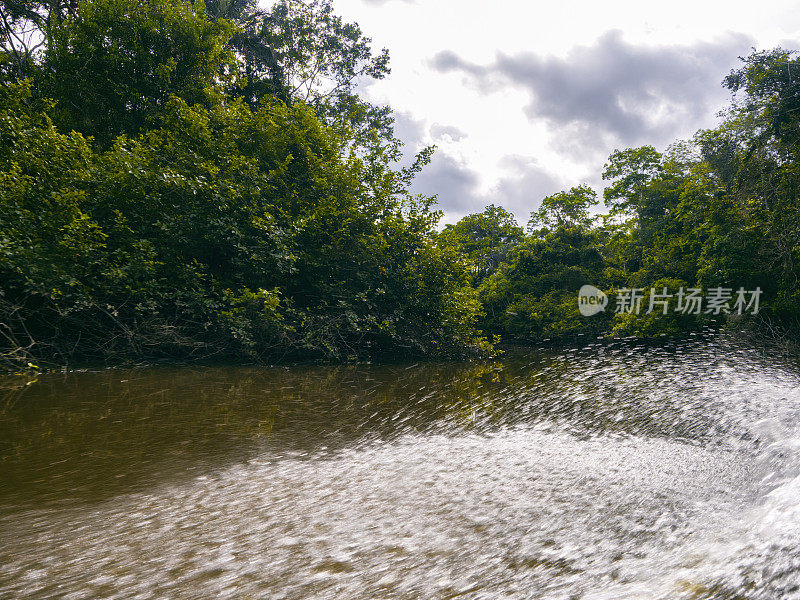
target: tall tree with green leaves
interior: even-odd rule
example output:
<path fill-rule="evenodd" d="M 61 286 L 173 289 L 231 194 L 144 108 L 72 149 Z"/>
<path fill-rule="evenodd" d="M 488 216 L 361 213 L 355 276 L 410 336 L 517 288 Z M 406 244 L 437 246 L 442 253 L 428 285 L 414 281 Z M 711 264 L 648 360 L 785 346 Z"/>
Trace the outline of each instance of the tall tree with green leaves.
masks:
<path fill-rule="evenodd" d="M 697 140 L 704 158 L 723 189 L 727 205 L 725 212 L 735 224 L 724 228 L 717 257 L 733 256 L 725 249 L 748 248 L 741 253 L 751 273 L 760 275 L 771 293 L 776 314 L 786 321 L 795 320 L 800 309 L 800 226 L 800 128 L 800 60 L 795 52 L 777 48 L 769 51 L 757 51 L 742 59 L 743 65 L 729 74 L 723 82 L 733 93 L 733 101 L 724 121 L 718 128 L 698 133 Z M 713 271 L 714 258 L 709 255 L 706 271 Z"/>
<path fill-rule="evenodd" d="M 538 211 L 532 213 L 528 225 L 529 234 L 541 229 L 548 230 L 559 227 L 567 227 L 588 228 L 592 223 L 590 212 L 591 208 L 597 204 L 597 193 L 587 185 L 581 185 L 544 198 Z"/>
<path fill-rule="evenodd" d="M 123 134 L 133 136 L 149 128 L 158 126 L 170 98 L 179 97 L 191 104 L 198 103 L 210 106 L 221 98 L 224 91 L 218 76 L 224 67 L 233 68 L 232 56 L 227 47 L 233 29 L 224 21 L 211 22 L 191 4 L 183 0 L 95 0 L 82 4 L 78 13 L 66 17 L 62 23 L 50 27 L 52 39 L 44 53 L 40 77 L 39 93 L 56 101 L 56 120 L 65 131 L 73 129 L 93 138 L 103 147 L 108 147 L 116 136 Z"/>
<path fill-rule="evenodd" d="M 517 224 L 513 215 L 501 207 L 489 204 L 483 212 L 467 215 L 454 224 L 447 224 L 439 236 L 441 242 L 451 246 L 468 260 L 473 274 L 473 283 L 477 285 L 496 270 L 503 262 L 507 261 L 512 250 L 524 238 L 524 232 Z"/>

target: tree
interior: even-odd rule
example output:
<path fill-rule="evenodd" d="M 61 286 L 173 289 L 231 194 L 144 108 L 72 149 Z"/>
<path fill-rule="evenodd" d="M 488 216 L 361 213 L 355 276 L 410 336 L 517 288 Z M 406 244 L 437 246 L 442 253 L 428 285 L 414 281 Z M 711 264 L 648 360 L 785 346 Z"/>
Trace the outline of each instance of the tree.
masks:
<path fill-rule="evenodd" d="M 568 192 L 560 192 L 554 195 L 546 197 L 542 200 L 539 210 L 531 213 L 531 217 L 528 224 L 529 233 L 541 228 L 552 229 L 559 227 L 571 227 L 586 228 L 590 226 L 593 221 L 588 211 L 597 203 L 596 192 L 586 185 L 571 188 Z"/>
<path fill-rule="evenodd" d="M 51 31 L 53 27 L 62 24 L 67 17 L 77 15 L 80 0 L 3 0 L 0 4 L 0 82 L 8 82 L 32 76 L 36 66 L 40 62 L 43 51 L 52 41 Z"/>
<path fill-rule="evenodd" d="M 481 308 L 463 259 L 453 249 L 437 243 L 435 229 L 440 213 L 432 209 L 433 199 L 409 194 L 410 178 L 430 154 L 423 152 L 411 168 L 395 170 L 391 160 L 393 146 L 375 139 L 355 153 L 344 127 L 331 127 L 307 104 L 264 95 L 255 109 L 241 97 L 228 96 L 219 68 L 230 65 L 226 22 L 178 0 L 156 0 L 134 15 L 134 0 L 86 0 L 53 29 L 57 47 L 47 47 L 41 69 L 34 78 L 0 85 L 0 256 L 0 356 L 15 366 L 42 360 L 63 364 L 78 360 L 117 362 L 124 359 L 225 357 L 264 361 L 285 358 L 348 358 L 391 354 L 454 356 L 488 351 L 490 346 L 475 326 Z M 70 105 L 72 91 L 92 103 L 78 108 Z M 173 57 L 188 58 L 178 66 Z"/>
<path fill-rule="evenodd" d="M 645 188 L 658 174 L 662 157 L 651 145 L 622 150 L 616 150 L 611 154 L 602 174 L 602 178 L 612 182 L 604 191 L 604 200 L 612 213 L 641 212 L 645 202 Z"/>
<path fill-rule="evenodd" d="M 590 284 L 603 288 L 605 283 L 603 275 L 604 262 L 596 235 L 593 231 L 572 227 L 562 226 L 533 237 L 528 237 L 516 247 L 509 260 L 482 283 L 479 292 L 487 315 L 486 332 L 521 341 L 539 342 L 546 338 L 560 338 L 579 333 L 598 333 L 609 320 L 602 315 L 587 321 L 578 311 L 577 292 L 583 284 Z"/>
<path fill-rule="evenodd" d="M 357 96 L 355 89 L 360 79 L 381 79 L 389 74 L 389 53 L 385 48 L 375 56 L 372 52 L 370 38 L 365 37 L 357 23 L 346 23 L 334 13 L 331 0 L 281 0 L 272 7 L 268 19 L 264 20 L 262 32 L 265 41 L 275 54 L 284 78 L 282 84 L 291 99 L 301 101 L 313 107 L 324 121 L 337 126 L 347 126 L 356 130 L 355 135 L 364 135 L 368 129 L 378 130 L 386 140 L 391 136 L 391 121 L 389 108 L 371 106 Z"/>
<path fill-rule="evenodd" d="M 183 0 L 93 0 L 81 4 L 78 13 L 68 15 L 61 23 L 50 22 L 49 30 L 50 40 L 43 56 L 38 93 L 56 100 L 56 122 L 65 132 L 73 129 L 96 139 L 102 147 L 109 147 L 116 136 L 123 134 L 133 136 L 148 128 L 157 127 L 170 97 L 179 97 L 191 104 L 200 103 L 208 106 L 221 100 L 220 72 L 232 68 L 232 56 L 226 46 L 233 31 L 225 21 L 208 22 L 200 4 L 193 6 Z"/>
<path fill-rule="evenodd" d="M 269 43 L 269 32 L 273 25 L 274 20 L 269 10 L 260 7 L 257 0 L 212 0 L 206 4 L 206 12 L 211 20 L 223 19 L 235 25 L 235 30 L 230 39 L 230 47 L 236 52 L 241 68 L 241 76 L 229 91 L 232 95 L 244 98 L 252 108 L 256 108 L 264 96 L 275 97 L 285 102 L 290 102 L 289 91 L 286 86 L 286 79 L 283 67 L 275 50 Z"/>
<path fill-rule="evenodd" d="M 730 256 L 724 249 L 747 248 L 742 251 L 751 278 L 764 280 L 764 287 L 769 287 L 776 312 L 784 320 L 794 320 L 800 306 L 800 276 L 797 265 L 800 258 L 800 205 L 797 201 L 800 190 L 800 97 L 800 61 L 793 52 L 778 48 L 755 53 L 741 59 L 744 66 L 731 72 L 723 82 L 733 93 L 733 101 L 725 120 L 718 128 L 698 133 L 697 140 L 704 158 L 723 190 L 728 224 L 719 228 L 717 257 L 708 252 L 703 270 L 706 277 L 715 272 L 730 272 L 733 264 L 716 269 L 722 256 Z"/>
<path fill-rule="evenodd" d="M 381 79 L 390 73 L 388 51 L 384 49 L 373 55 L 370 38 L 365 36 L 357 23 L 347 23 L 334 13 L 331 0 L 280 0 L 267 9 L 260 8 L 255 0 L 215 0 L 205 7 L 211 19 L 227 19 L 237 26 L 230 42 L 241 62 L 243 76 L 232 93 L 244 97 L 254 108 L 265 94 L 275 96 L 287 102 L 302 102 L 313 107 L 325 122 L 348 134 L 355 146 L 364 146 L 374 133 L 385 142 L 393 140 L 391 111 L 389 107 L 374 106 L 360 98 L 355 88 L 364 79 Z"/>
<path fill-rule="evenodd" d="M 517 225 L 513 215 L 501 207 L 489 204 L 483 212 L 465 216 L 453 225 L 447 224 L 439 237 L 440 241 L 454 248 L 469 261 L 473 273 L 472 282 L 477 285 L 496 270 L 508 258 L 511 251 L 524 237 L 523 230 Z"/>

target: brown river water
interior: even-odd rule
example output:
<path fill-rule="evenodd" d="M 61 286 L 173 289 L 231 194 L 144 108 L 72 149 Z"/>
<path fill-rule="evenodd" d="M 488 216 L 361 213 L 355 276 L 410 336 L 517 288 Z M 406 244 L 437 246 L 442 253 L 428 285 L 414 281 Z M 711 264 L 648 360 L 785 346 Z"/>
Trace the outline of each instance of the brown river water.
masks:
<path fill-rule="evenodd" d="M 800 599 L 800 368 L 765 352 L 713 338 L 657 345 L 593 344 L 580 349 L 515 351 L 491 362 L 275 367 L 154 367 L 43 375 L 34 381 L 0 380 L 0 598 L 251 599 L 759 599 Z"/>

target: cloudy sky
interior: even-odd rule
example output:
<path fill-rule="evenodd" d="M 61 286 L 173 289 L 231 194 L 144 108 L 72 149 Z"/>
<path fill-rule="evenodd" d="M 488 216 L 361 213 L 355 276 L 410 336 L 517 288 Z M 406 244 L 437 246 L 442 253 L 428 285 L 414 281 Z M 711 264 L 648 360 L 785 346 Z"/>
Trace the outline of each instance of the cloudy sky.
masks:
<path fill-rule="evenodd" d="M 729 97 L 719 82 L 751 48 L 800 48 L 800 3 L 793 1 L 727 2 L 699 0 L 670 2 L 561 0 L 556 2 L 449 0 L 334 0 L 338 13 L 349 21 L 357 21 L 376 48 L 387 47 L 391 55 L 392 75 L 361 90 L 371 101 L 390 104 L 395 110 L 397 135 L 406 142 L 409 153 L 432 142 L 439 147 L 432 162 L 415 182 L 415 191 L 437 195 L 447 223 L 496 202 L 513 211 L 523 225 L 544 196 L 583 183 L 602 190 L 601 167 L 612 150 L 651 143 L 661 150 L 676 139 L 689 138 L 698 128 L 714 126 Z"/>

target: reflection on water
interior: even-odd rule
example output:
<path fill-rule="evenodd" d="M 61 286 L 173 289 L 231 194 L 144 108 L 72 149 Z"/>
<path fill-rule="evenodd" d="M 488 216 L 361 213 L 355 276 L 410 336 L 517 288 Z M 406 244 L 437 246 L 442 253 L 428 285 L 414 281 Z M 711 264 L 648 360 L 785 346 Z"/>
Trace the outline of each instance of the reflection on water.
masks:
<path fill-rule="evenodd" d="M 795 369 L 726 342 L 712 340 L 659 346 L 599 345 L 568 351 L 512 353 L 492 363 L 270 368 L 154 368 L 43 376 L 34 382 L 4 381 L 0 398 L 0 598 L 522 598 L 605 599 L 628 598 L 761 599 L 800 598 L 800 374 Z"/>

